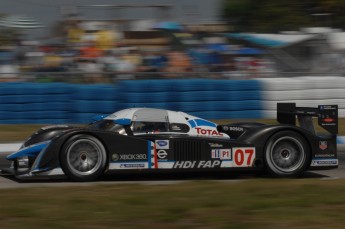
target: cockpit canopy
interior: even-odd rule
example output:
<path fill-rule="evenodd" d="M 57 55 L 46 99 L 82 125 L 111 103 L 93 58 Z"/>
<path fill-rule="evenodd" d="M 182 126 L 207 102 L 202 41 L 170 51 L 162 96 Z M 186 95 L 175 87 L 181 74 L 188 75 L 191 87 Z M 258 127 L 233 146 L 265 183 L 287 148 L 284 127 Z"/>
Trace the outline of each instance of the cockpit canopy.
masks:
<path fill-rule="evenodd" d="M 99 129 L 113 131 L 122 134 L 127 134 L 129 129 L 134 135 L 164 133 L 180 133 L 187 134 L 191 136 L 216 137 L 228 137 L 218 132 L 216 128 L 216 124 L 206 120 L 181 112 L 151 108 L 130 108 L 128 109 L 124 109 L 107 116 L 102 120 L 94 122 L 90 127 Z"/>

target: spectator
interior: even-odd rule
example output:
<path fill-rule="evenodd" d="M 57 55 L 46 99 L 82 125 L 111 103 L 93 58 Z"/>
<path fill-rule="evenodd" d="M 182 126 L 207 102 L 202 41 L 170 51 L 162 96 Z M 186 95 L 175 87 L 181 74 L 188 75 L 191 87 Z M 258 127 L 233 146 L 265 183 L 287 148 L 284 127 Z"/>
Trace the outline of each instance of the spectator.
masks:
<path fill-rule="evenodd" d="M 143 64 L 139 67 L 138 71 L 143 72 L 159 72 L 163 71 L 167 64 L 167 59 L 165 55 L 161 52 L 155 51 L 146 51 L 148 52 L 143 52 L 142 63 Z M 142 75 L 141 78 L 143 77 Z"/>
<path fill-rule="evenodd" d="M 179 73 L 187 72 L 191 72 L 192 66 L 190 58 L 184 53 L 180 51 L 173 51 L 169 53 L 168 54 L 168 59 L 167 63 L 166 72 Z M 181 74 L 168 74 L 167 76 L 169 77 L 174 76 L 183 77 L 183 75 Z"/>
<path fill-rule="evenodd" d="M 18 75 L 19 71 L 18 70 L 18 66 L 15 64 L 8 63 L 6 64 L 1 64 L 0 67 L 0 82 L 10 82 L 17 81 L 19 80 Z"/>
<path fill-rule="evenodd" d="M 143 61 L 142 62 L 142 57 L 138 50 L 138 48 L 134 47 L 128 47 L 127 49 L 127 53 L 123 55 L 123 58 L 124 60 L 129 62 L 135 66 L 137 71 L 137 69 L 138 67 L 142 65 Z"/>
<path fill-rule="evenodd" d="M 102 53 L 102 51 L 98 48 L 96 47 L 94 42 L 87 42 L 85 47 L 81 48 L 80 51 L 80 57 L 83 58 L 97 58 L 101 57 Z"/>
<path fill-rule="evenodd" d="M 134 73 L 136 70 L 137 66 L 130 61 L 126 59 L 126 58 L 125 54 L 122 54 L 119 59 L 116 65 L 116 70 L 118 74 L 117 73 L 116 79 L 135 79 L 135 75 Z"/>
<path fill-rule="evenodd" d="M 77 69 L 81 72 L 85 73 L 84 77 L 83 78 L 85 82 L 90 83 L 100 83 L 107 82 L 101 72 L 103 71 L 103 64 L 97 62 L 96 59 L 90 58 L 83 58 L 79 60 Z"/>

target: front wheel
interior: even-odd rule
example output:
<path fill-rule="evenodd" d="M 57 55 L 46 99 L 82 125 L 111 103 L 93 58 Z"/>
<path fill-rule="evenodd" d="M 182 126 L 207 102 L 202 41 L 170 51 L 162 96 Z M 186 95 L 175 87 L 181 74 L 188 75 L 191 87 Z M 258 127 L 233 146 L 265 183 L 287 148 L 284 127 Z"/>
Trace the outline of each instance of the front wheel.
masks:
<path fill-rule="evenodd" d="M 61 166 L 64 172 L 67 176 L 69 178 L 76 181 L 90 181 L 94 180 L 102 174 L 105 168 L 106 160 L 106 151 L 103 145 L 97 138 L 87 135 L 76 135 L 69 139 L 64 145 L 61 152 L 60 156 Z"/>
<path fill-rule="evenodd" d="M 304 171 L 308 164 L 310 160 L 310 151 L 307 143 L 305 139 L 299 134 L 295 132 L 291 131 L 283 131 L 275 134 L 269 139 L 267 144 L 265 148 L 265 161 L 267 169 L 272 175 L 280 177 L 294 177 L 300 175 Z"/>

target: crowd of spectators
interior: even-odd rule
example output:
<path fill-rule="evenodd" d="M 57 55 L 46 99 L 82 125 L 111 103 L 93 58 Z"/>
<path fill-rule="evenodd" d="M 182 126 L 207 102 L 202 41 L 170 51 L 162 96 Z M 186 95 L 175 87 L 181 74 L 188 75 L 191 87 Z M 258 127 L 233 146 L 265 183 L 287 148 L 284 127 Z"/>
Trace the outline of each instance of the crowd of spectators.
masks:
<path fill-rule="evenodd" d="M 252 54 L 237 54 L 233 52 L 240 47 L 226 44 L 221 44 L 213 47 L 202 45 L 188 49 L 176 49 L 172 47 L 141 49 L 140 47 L 119 45 L 109 48 L 104 49 L 100 47 L 94 42 L 90 41 L 81 43 L 77 46 L 66 43 L 59 44 L 47 45 L 37 42 L 22 42 L 16 46 L 0 48 L 0 82 L 37 80 L 46 81 L 72 81 L 88 83 L 97 83 L 110 82 L 121 79 L 175 78 L 198 77 L 206 77 L 234 79 L 245 79 L 255 77 L 259 75 L 269 74 L 274 71 L 274 66 L 273 62 L 265 58 L 264 55 Z"/>

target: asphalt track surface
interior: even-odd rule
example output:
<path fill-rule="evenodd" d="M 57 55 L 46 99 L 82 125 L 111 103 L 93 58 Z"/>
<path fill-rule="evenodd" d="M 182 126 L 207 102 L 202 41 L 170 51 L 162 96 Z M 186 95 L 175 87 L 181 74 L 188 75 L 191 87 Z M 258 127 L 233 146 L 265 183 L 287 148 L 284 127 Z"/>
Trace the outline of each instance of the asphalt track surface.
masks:
<path fill-rule="evenodd" d="M 262 178 L 270 178 L 265 175 L 254 173 L 249 173 L 245 172 L 239 173 L 209 172 L 200 172 L 196 173 L 150 173 L 128 174 L 121 174 L 101 177 L 98 181 L 90 182 L 73 182 L 66 179 L 66 178 L 49 180 L 45 179 L 37 180 L 39 179 L 22 181 L 16 179 L 12 176 L 8 175 L 0 175 L 0 189 L 17 188 L 42 187 L 80 186 L 86 186 L 104 184 L 110 185 L 119 184 L 132 184 L 155 185 L 163 185 L 176 184 L 198 180 L 209 180 L 223 182 L 237 182 L 244 180 Z M 310 171 L 304 173 L 299 179 L 318 179 L 322 180 L 339 179 L 345 179 L 345 150 L 343 149 L 338 153 L 339 163 L 339 168 L 330 170 Z M 0 169 L 8 166 L 8 162 L 3 158 L 7 155 L 0 154 Z"/>

